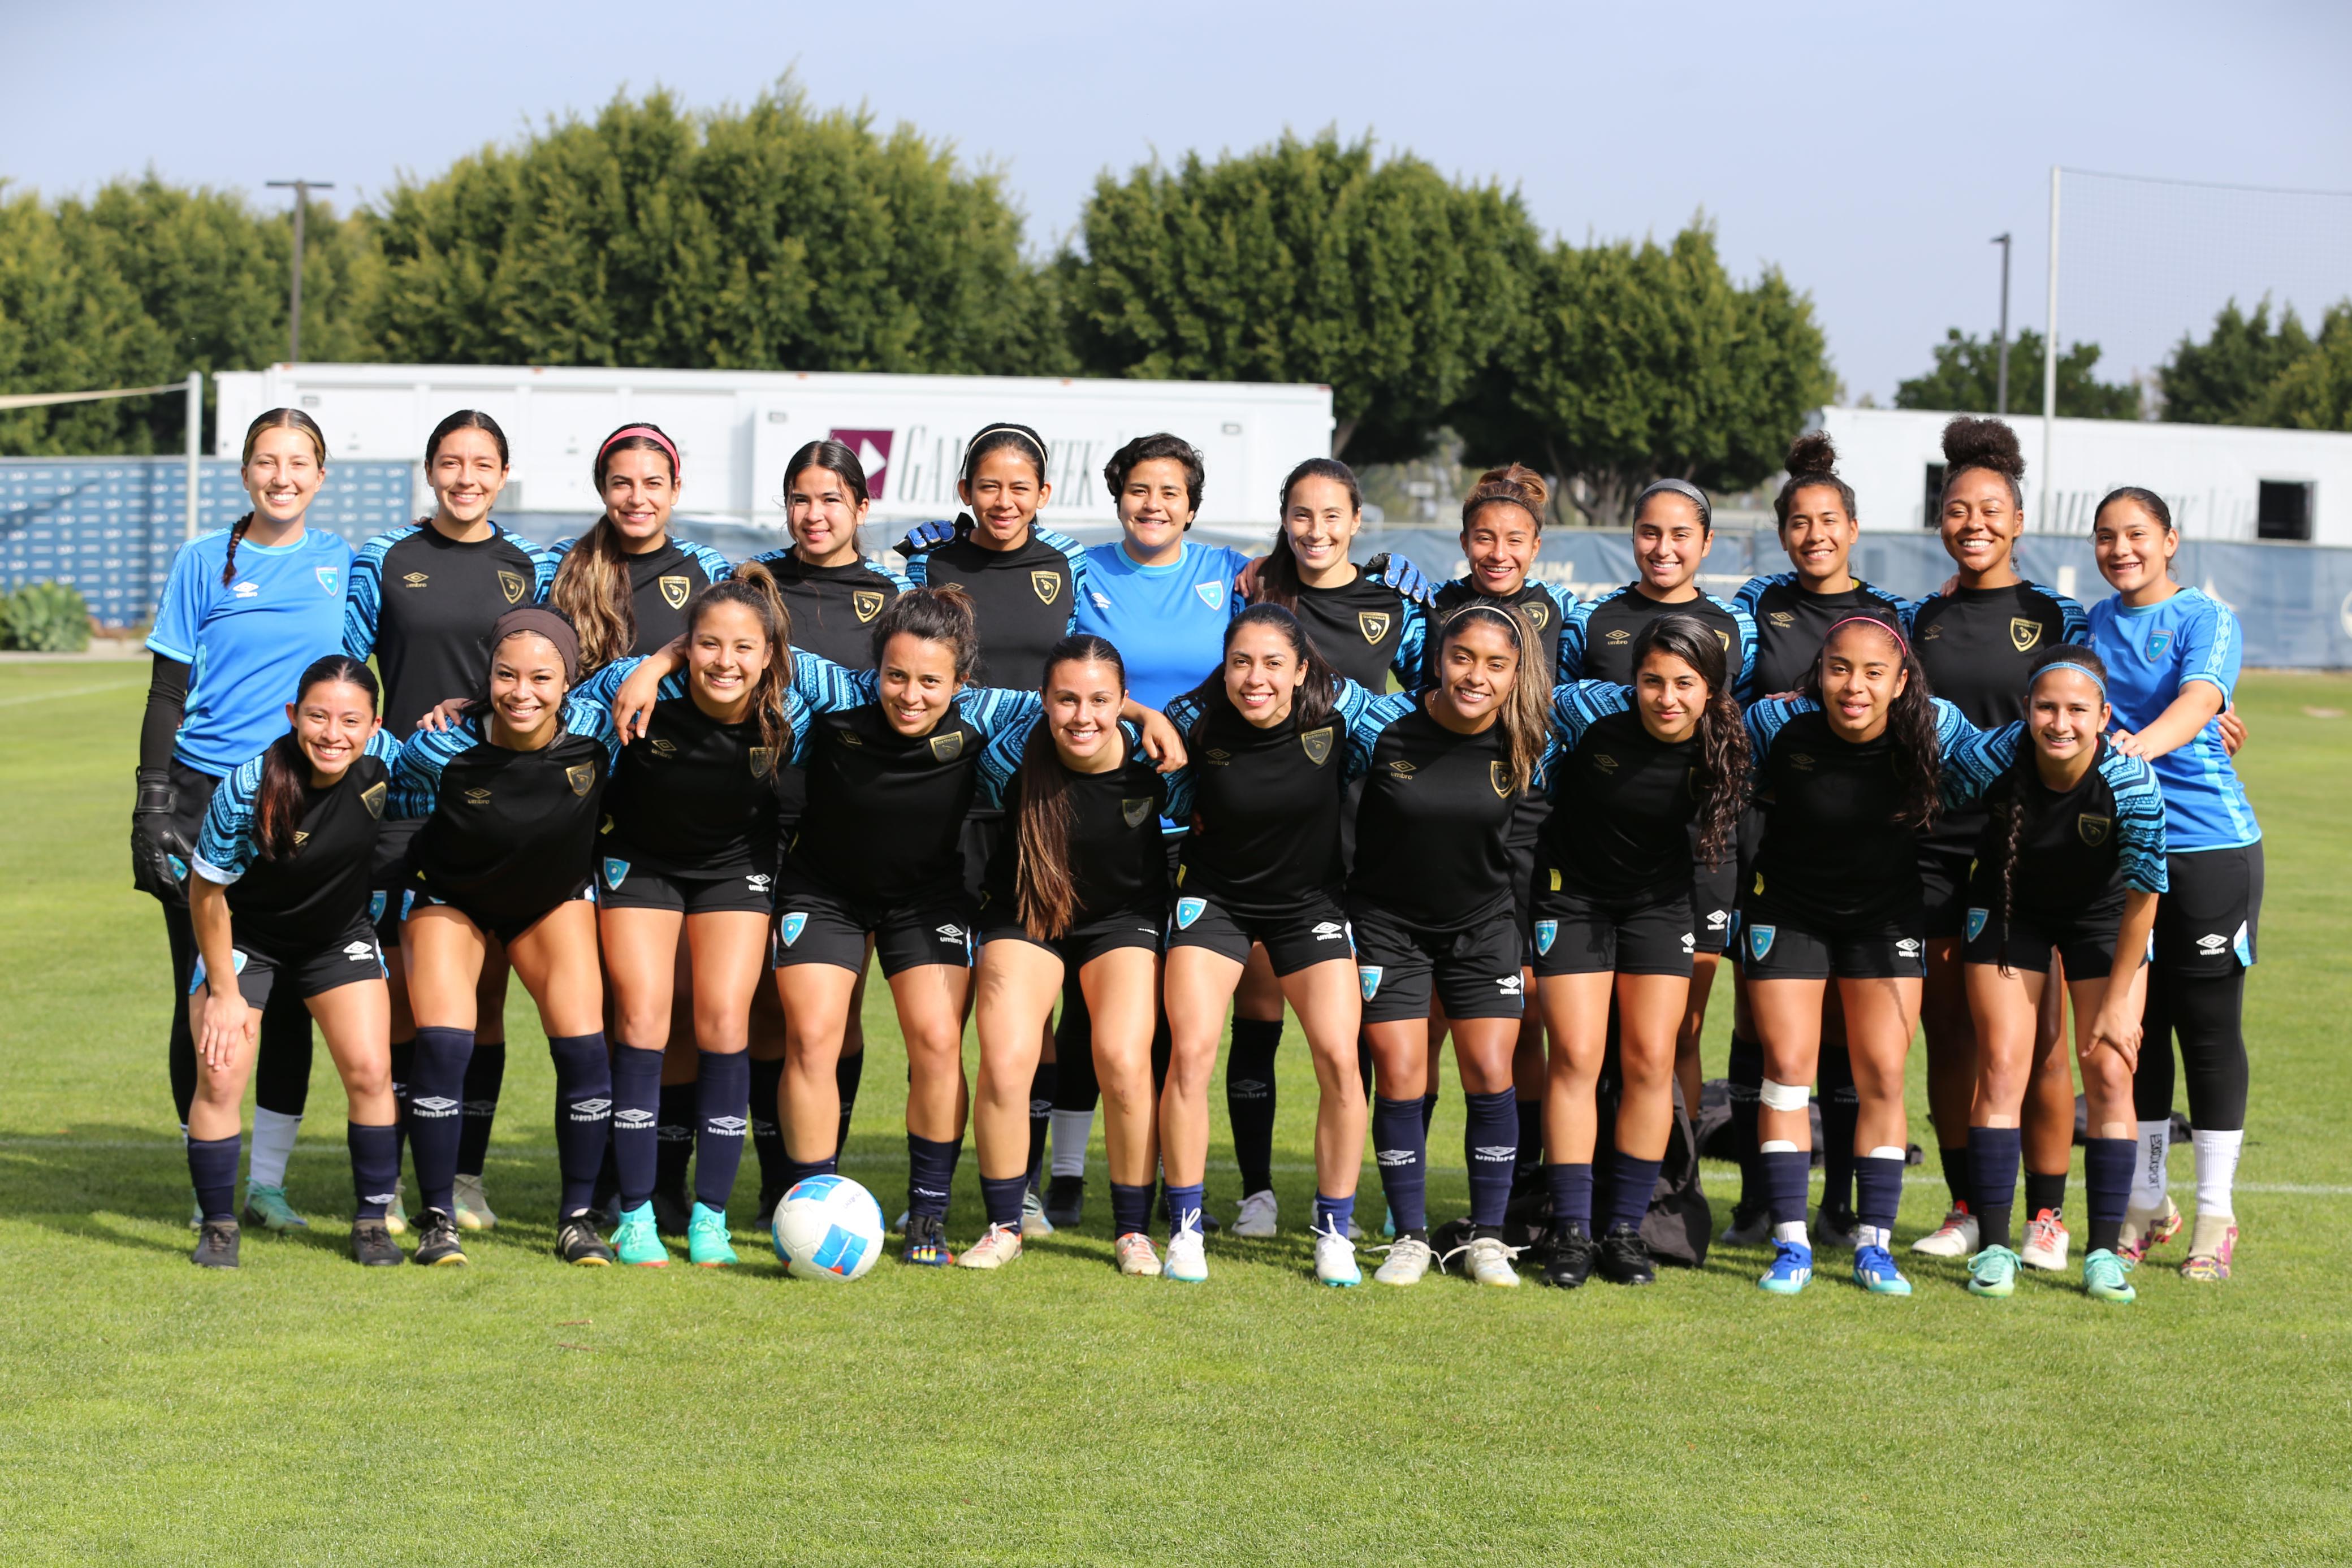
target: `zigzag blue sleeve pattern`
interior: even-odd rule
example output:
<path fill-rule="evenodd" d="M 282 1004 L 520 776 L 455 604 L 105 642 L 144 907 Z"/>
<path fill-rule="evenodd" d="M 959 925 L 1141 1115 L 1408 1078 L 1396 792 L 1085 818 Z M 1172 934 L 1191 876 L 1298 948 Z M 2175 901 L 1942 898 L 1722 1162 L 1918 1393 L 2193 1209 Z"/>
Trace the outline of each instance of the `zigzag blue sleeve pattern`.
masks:
<path fill-rule="evenodd" d="M 2159 895 L 2169 892 L 2166 815 L 2160 785 L 2151 766 L 2144 759 L 2111 750 L 2101 759 L 2101 770 L 2115 799 L 2119 868 L 2128 886 Z"/>
<path fill-rule="evenodd" d="M 1409 691 L 1418 686 L 1423 680 L 1423 664 L 1430 627 L 1428 608 L 1422 601 L 1400 595 L 1401 627 L 1395 653 L 1390 668 L 1400 685 Z"/>
<path fill-rule="evenodd" d="M 2090 639 L 2087 613 L 2084 606 L 2072 597 L 2044 584 L 2028 580 L 2025 586 L 2042 594 L 2059 609 L 2062 619 L 2062 641 L 2070 644 L 2088 646 Z"/>
<path fill-rule="evenodd" d="M 1059 531 L 1033 524 L 1033 537 L 1061 552 L 1068 562 L 1073 586 L 1070 612 L 1066 626 L 1066 634 L 1077 631 L 1077 606 L 1085 601 L 1089 582 L 1085 546 L 1076 538 Z"/>
<path fill-rule="evenodd" d="M 2024 737 L 2024 725 L 2020 721 L 1996 728 L 1978 732 L 1945 751 L 1940 775 L 1940 793 L 1947 810 L 1963 807 L 1978 800 L 2012 766 Z"/>
<path fill-rule="evenodd" d="M 506 530 L 508 538 L 522 551 L 531 563 L 534 574 L 530 602 L 534 604 L 544 603 L 551 589 L 553 580 L 562 558 L 554 551 L 510 530 Z"/>
<path fill-rule="evenodd" d="M 581 693 L 575 692 L 567 698 L 562 716 L 564 727 L 570 733 L 600 741 L 607 753 L 608 766 L 617 764 L 621 748 L 621 741 L 609 700 L 601 702 L 588 699 Z"/>
<path fill-rule="evenodd" d="M 1549 674 L 1553 684 L 1573 678 L 1564 673 L 1567 657 L 1566 628 L 1578 602 L 1571 592 L 1548 580 L 1536 580 L 1536 584 L 1551 602 L 1556 623 L 1562 629 L 1559 644 L 1559 650 L 1554 671 Z M 1581 653 L 1581 628 L 1580 628 L 1579 661 L 1580 669 Z"/>
<path fill-rule="evenodd" d="M 1187 753 L 1187 763 L 1182 767 L 1163 776 L 1168 792 L 1167 820 L 1181 824 L 1186 822 L 1192 813 L 1196 742 L 1192 732 L 1202 716 L 1200 705 L 1189 695 L 1171 699 L 1162 710 L 1183 741 Z"/>
<path fill-rule="evenodd" d="M 1559 642 L 1557 680 L 1562 684 L 1582 678 L 1588 645 L 1589 622 L 1596 608 L 1622 589 L 1568 606 L 1564 612 Z"/>
<path fill-rule="evenodd" d="M 879 559 L 868 559 L 865 564 L 874 572 L 889 580 L 899 593 L 910 592 L 917 585 L 915 580 L 907 574 L 892 570 Z"/>
<path fill-rule="evenodd" d="M 240 765 L 214 792 L 205 816 L 193 857 L 193 870 L 207 881 L 221 885 L 232 884 L 245 874 L 255 857 L 251 831 L 264 758 L 257 757 Z"/>
<path fill-rule="evenodd" d="M 2198 593 L 2198 601 L 2181 622 L 2174 643 L 2180 674 L 2176 692 L 2185 690 L 2189 683 L 2201 681 L 2213 685 L 2221 692 L 2225 704 L 2232 697 L 2241 667 L 2242 638 L 2236 616 L 2225 606 L 2197 590 L 2183 591 Z"/>
<path fill-rule="evenodd" d="M 366 660 L 373 653 L 381 610 L 383 561 L 391 547 L 417 531 L 414 524 L 375 534 L 362 543 L 352 562 L 347 589 L 341 635 L 344 653 L 356 660 Z"/>
<path fill-rule="evenodd" d="M 1345 725 L 1347 745 L 1345 761 L 1346 777 L 1352 779 L 1367 771 L 1381 736 L 1390 725 L 1412 712 L 1419 700 L 1417 693 L 1403 692 L 1375 696 L 1366 694 L 1367 700 L 1353 706 L 1352 710 L 1335 706 L 1335 714 Z M 1365 689 L 1347 683 L 1357 693 Z"/>
<path fill-rule="evenodd" d="M 1761 701 L 1747 709 L 1743 717 L 1751 739 L 1751 769 L 1759 775 L 1773 741 L 1790 721 L 1807 712 L 1820 711 L 1818 704 L 1809 698 L 1794 697 Z"/>
<path fill-rule="evenodd" d="M 1955 705 L 1942 698 L 1931 698 L 1936 719 L 1936 728 L 1940 758 L 1948 756 L 1955 747 L 1979 732 L 1976 727 Z"/>
<path fill-rule="evenodd" d="M 801 647 L 793 648 L 793 666 L 792 686 L 814 715 L 837 712 L 866 706 L 878 700 L 878 676 L 871 671 L 853 671 Z"/>
<path fill-rule="evenodd" d="M 568 700 L 598 702 L 609 707 L 615 698 L 622 685 L 631 674 L 645 662 L 643 656 L 627 656 L 616 660 L 597 671 L 572 691 Z M 665 689 L 663 695 L 671 695 Z"/>
<path fill-rule="evenodd" d="M 402 743 L 388 731 L 379 728 L 363 749 L 363 755 L 373 758 L 385 764 L 388 769 L 395 763 L 402 751 Z"/>
<path fill-rule="evenodd" d="M 1881 601 L 1885 608 L 1884 612 L 1892 618 L 1907 640 L 1919 605 L 1857 577 L 1853 580 L 1862 591 Z"/>
<path fill-rule="evenodd" d="M 1580 680 L 1559 685 L 1553 691 L 1551 736 L 1563 751 L 1573 750 L 1591 725 L 1609 714 L 1632 710 L 1633 695 L 1631 688 L 1602 681 Z"/>
<path fill-rule="evenodd" d="M 690 540 L 673 538 L 674 542 L 681 552 L 695 561 L 711 583 L 725 580 L 731 573 L 733 566 L 723 554 L 707 546 Z"/>
<path fill-rule="evenodd" d="M 1760 574 L 1748 580 L 1735 594 L 1732 603 L 1748 614 L 1752 622 L 1756 608 L 1763 593 L 1772 587 L 1794 581 L 1796 574 L 1791 570 L 1779 573 Z"/>
<path fill-rule="evenodd" d="M 1018 772 L 1034 727 L 1009 727 L 993 738 L 982 752 L 977 769 L 975 805 L 987 810 L 1002 810 L 1011 783 Z"/>
<path fill-rule="evenodd" d="M 1025 734 L 1027 723 L 1042 716 L 1044 705 L 1040 692 L 1001 688 L 967 686 L 958 694 L 957 704 L 964 717 L 990 739 L 1016 727 Z"/>
<path fill-rule="evenodd" d="M 448 763 L 483 741 L 476 720 L 469 717 L 455 720 L 446 730 L 417 730 L 402 747 L 393 769 L 388 815 L 395 820 L 429 818 L 435 809 L 441 775 Z"/>
<path fill-rule="evenodd" d="M 1727 601 L 1709 593 L 1706 600 L 1730 616 L 1734 622 L 1741 643 L 1731 662 L 1732 684 L 1735 695 L 1746 690 L 1752 679 L 1759 638 L 1755 618 L 1749 608 L 1737 601 Z"/>

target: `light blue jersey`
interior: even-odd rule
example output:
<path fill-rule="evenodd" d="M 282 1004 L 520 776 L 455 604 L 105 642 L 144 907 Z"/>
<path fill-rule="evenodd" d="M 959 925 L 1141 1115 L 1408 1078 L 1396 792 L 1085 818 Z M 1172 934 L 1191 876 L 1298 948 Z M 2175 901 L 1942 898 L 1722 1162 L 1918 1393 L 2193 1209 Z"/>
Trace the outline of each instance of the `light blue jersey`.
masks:
<path fill-rule="evenodd" d="M 1095 546 L 1086 549 L 1087 577 L 1078 599 L 1074 631 L 1102 636 L 1120 650 L 1131 696 L 1141 705 L 1158 709 L 1195 686 L 1220 665 L 1225 627 L 1242 607 L 1232 587 L 1250 559 L 1243 551 L 1187 541 L 1178 560 L 1160 566 L 1138 565 L 1128 554 L 1123 540 Z"/>
<path fill-rule="evenodd" d="M 289 544 L 265 548 L 247 538 L 236 548 L 234 579 L 223 583 L 232 530 L 217 530 L 184 544 L 174 559 L 146 646 L 151 652 L 190 666 L 183 721 L 174 737 L 174 756 L 183 765 L 216 778 L 224 778 L 288 729 L 284 706 L 294 699 L 300 673 L 315 659 L 341 651 L 345 600 L 353 550 L 344 539 L 321 528 L 309 528 Z"/>
<path fill-rule="evenodd" d="M 2102 601 L 2088 612 L 2093 645 L 2107 667 L 2109 697 L 2116 727 L 2136 733 L 2154 722 L 2191 683 L 2202 682 L 2218 688 L 2226 707 L 2242 666 L 2242 635 L 2238 620 L 2228 607 L 2196 588 L 2183 588 L 2159 603 L 2143 608 L 2126 607 L 2119 596 Z M 2152 762 L 2167 804 L 2167 847 L 2173 853 L 2240 847 L 2258 841 L 2261 832 L 2246 794 L 2221 739 L 2218 720 L 2209 721 L 2190 741 Z"/>

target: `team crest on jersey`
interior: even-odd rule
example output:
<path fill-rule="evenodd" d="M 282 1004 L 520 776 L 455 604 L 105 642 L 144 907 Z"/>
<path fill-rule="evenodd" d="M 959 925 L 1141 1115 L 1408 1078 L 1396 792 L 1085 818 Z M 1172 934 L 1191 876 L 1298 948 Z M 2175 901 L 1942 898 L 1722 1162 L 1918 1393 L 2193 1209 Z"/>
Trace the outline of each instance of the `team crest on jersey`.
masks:
<path fill-rule="evenodd" d="M 764 777 L 771 773 L 774 766 L 776 747 L 756 746 L 748 748 L 748 758 L 751 774 L 756 778 Z"/>
<path fill-rule="evenodd" d="M 1497 797 L 1507 800 L 1511 793 L 1511 783 L 1510 771 L 1506 764 L 1498 760 L 1490 760 L 1489 766 L 1491 785 Z"/>
<path fill-rule="evenodd" d="M 583 764 L 569 766 L 566 769 L 567 781 L 575 796 L 584 797 L 594 784 L 594 770 L 592 765 Z"/>
<path fill-rule="evenodd" d="M 1363 1001 L 1370 1002 L 1374 998 L 1384 973 L 1383 966 L 1359 966 L 1360 982 Z"/>
<path fill-rule="evenodd" d="M 1053 605 L 1058 597 L 1062 580 L 1060 573 L 1048 570 L 1037 570 L 1030 573 L 1033 589 L 1043 604 Z"/>
<path fill-rule="evenodd" d="M 1729 653 L 1731 646 L 1731 639 L 1729 633 L 1717 629 L 1716 634 L 1724 651 Z"/>
<path fill-rule="evenodd" d="M 497 580 L 507 603 L 510 605 L 519 603 L 523 597 L 527 585 L 520 575 L 510 570 L 501 570 L 497 572 Z"/>
<path fill-rule="evenodd" d="M 2146 643 L 2146 653 L 2148 660 L 2155 661 L 2163 657 L 2173 636 L 2173 630 L 2168 627 L 2151 629 Z"/>
<path fill-rule="evenodd" d="M 1300 737 L 1303 749 L 1312 763 L 1319 767 L 1327 761 L 1333 745 L 1334 732 L 1330 727 L 1327 726 L 1304 734 Z"/>
<path fill-rule="evenodd" d="M 1533 625 L 1540 632 L 1548 625 L 1551 607 L 1547 600 L 1538 599 L 1525 603 L 1521 607 Z"/>
<path fill-rule="evenodd" d="M 617 891 L 623 883 L 630 869 L 630 862 L 607 856 L 602 861 L 604 878 L 608 890 Z"/>
<path fill-rule="evenodd" d="M 1207 581 L 1194 585 L 1194 591 L 1206 606 L 1213 611 L 1223 607 L 1225 586 L 1222 581 Z"/>
<path fill-rule="evenodd" d="M 361 802 L 373 818 L 380 819 L 387 794 L 387 785 L 381 782 L 365 788 L 360 794 Z"/>
<path fill-rule="evenodd" d="M 688 579 L 681 575 L 664 575 L 657 580 L 657 586 L 663 599 L 673 609 L 682 609 L 690 594 L 691 586 Z"/>
<path fill-rule="evenodd" d="M 1748 928 L 1748 941 L 1752 961 L 1761 961 L 1770 950 L 1777 934 L 1777 925 L 1752 925 Z"/>
<path fill-rule="evenodd" d="M 963 749 L 964 735 L 960 729 L 942 735 L 935 735 L 929 737 L 929 748 L 936 761 L 945 762 L 952 760 L 959 757 Z"/>
<path fill-rule="evenodd" d="M 2112 819 L 2108 816 L 2085 813 L 2078 816 L 2078 834 L 2084 845 L 2095 848 L 2103 845 L 2109 838 L 2112 828 Z"/>
<path fill-rule="evenodd" d="M 1122 820 L 1129 828 L 1139 828 L 1150 816 L 1154 802 L 1150 798 L 1139 799 L 1123 799 L 1121 802 Z"/>
<path fill-rule="evenodd" d="M 1559 923 L 1555 920 L 1537 920 L 1534 924 L 1536 949 L 1538 956 L 1548 955 L 1557 939 Z"/>
<path fill-rule="evenodd" d="M 808 919 L 806 912 L 793 911 L 785 913 L 779 918 L 779 938 L 786 947 L 792 946 L 804 929 Z"/>
<path fill-rule="evenodd" d="M 864 624 L 871 622 L 884 607 L 885 596 L 877 591 L 860 590 L 853 591 L 851 598 L 852 609 L 859 623 Z"/>
<path fill-rule="evenodd" d="M 1178 929 L 1186 929 L 1199 918 L 1205 909 L 1205 900 L 1198 897 L 1180 897 L 1176 902 L 1175 915 Z"/>
<path fill-rule="evenodd" d="M 1391 612 L 1360 612 L 1358 616 L 1360 630 L 1368 643 L 1377 645 L 1387 636 L 1393 620 Z"/>
<path fill-rule="evenodd" d="M 298 850 L 309 841 L 311 835 L 308 831 L 297 830 L 295 833 L 295 846 Z"/>
<path fill-rule="evenodd" d="M 316 569 L 315 574 L 323 590 L 330 595 L 338 593 L 341 588 L 340 569 L 332 567 L 323 567 Z"/>
<path fill-rule="evenodd" d="M 404 575 L 402 580 L 404 586 L 413 589 L 421 589 L 426 587 L 429 581 L 428 574 L 422 571 L 413 571 Z"/>
<path fill-rule="evenodd" d="M 1989 921 L 1989 909 L 1973 907 L 1967 910 L 1965 922 L 1967 940 L 1973 942 L 1980 936 Z"/>
<path fill-rule="evenodd" d="M 2021 653 L 2032 650 L 2041 642 L 2043 629 L 2040 622 L 2027 618 L 2019 617 L 2011 619 L 2009 625 L 2011 639 L 2014 648 Z"/>

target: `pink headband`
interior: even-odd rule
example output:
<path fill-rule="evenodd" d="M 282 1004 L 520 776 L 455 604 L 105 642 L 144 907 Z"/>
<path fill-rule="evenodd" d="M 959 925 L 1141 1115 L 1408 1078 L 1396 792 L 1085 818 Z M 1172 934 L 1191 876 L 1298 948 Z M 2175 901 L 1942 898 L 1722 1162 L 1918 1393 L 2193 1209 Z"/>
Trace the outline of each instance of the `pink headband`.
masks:
<path fill-rule="evenodd" d="M 1890 622 L 1874 616 L 1859 615 L 1845 618 L 1834 622 L 1824 634 L 1824 644 L 1841 628 L 1849 624 L 1868 624 L 1892 636 L 1900 649 L 1907 654 L 1908 645 L 1900 630 Z"/>
<path fill-rule="evenodd" d="M 667 453 L 672 463 L 674 479 L 682 476 L 682 465 L 677 447 L 667 436 L 652 426 L 638 424 L 625 427 L 612 434 L 600 447 L 597 456 L 599 464 L 617 443 L 635 436 L 652 440 Z"/>

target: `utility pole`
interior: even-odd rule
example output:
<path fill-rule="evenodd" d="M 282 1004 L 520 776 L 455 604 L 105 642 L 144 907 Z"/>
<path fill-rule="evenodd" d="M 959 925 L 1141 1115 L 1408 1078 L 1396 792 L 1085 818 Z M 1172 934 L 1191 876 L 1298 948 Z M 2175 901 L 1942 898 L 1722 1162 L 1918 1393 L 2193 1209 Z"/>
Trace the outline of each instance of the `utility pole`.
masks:
<path fill-rule="evenodd" d="M 2060 526 L 2053 460 L 2056 413 L 2061 195 L 2061 167 L 2053 165 L 2050 179 L 2049 242 L 2047 263 L 2047 297 L 2044 352 L 2041 527 L 2047 529 Z"/>
<path fill-rule="evenodd" d="M 298 179 L 267 182 L 268 188 L 288 188 L 296 192 L 293 229 L 293 251 L 289 306 L 289 362 L 300 362 L 300 329 L 301 287 L 305 250 L 305 222 L 308 201 L 311 192 L 335 189 L 332 183 Z"/>
<path fill-rule="evenodd" d="M 1997 416 L 2006 416 L 2009 397 L 2010 370 L 2009 314 L 2011 235 L 2006 232 L 1990 241 L 2002 247 L 2000 322 L 1998 339 Z"/>

